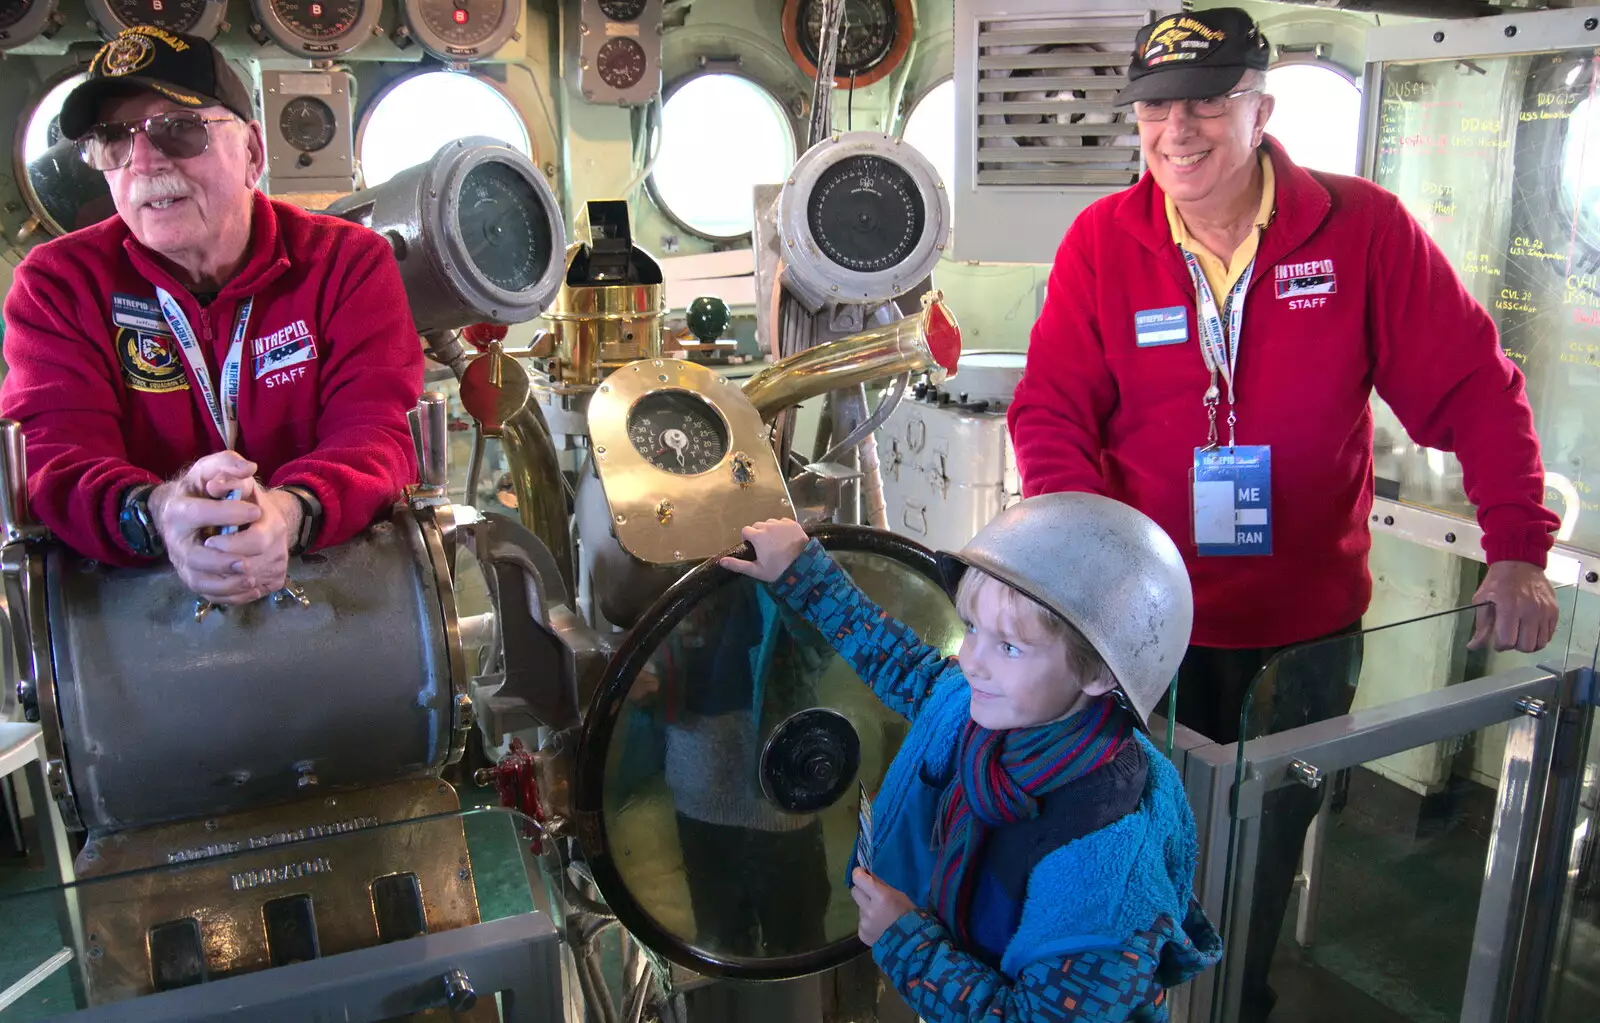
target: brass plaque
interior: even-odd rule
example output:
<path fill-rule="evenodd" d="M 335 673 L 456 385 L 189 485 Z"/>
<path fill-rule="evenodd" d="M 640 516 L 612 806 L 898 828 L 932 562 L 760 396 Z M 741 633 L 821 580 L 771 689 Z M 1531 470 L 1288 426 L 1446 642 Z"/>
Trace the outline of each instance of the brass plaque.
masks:
<path fill-rule="evenodd" d="M 376 880 L 415 877 L 429 934 L 479 923 L 478 904 L 462 821 L 458 816 L 416 820 L 460 810 L 455 790 L 442 781 L 424 777 L 206 820 L 196 820 L 117 833 L 90 843 L 80 855 L 78 899 L 87 946 L 83 969 L 91 1006 L 153 993 L 156 989 L 150 946 L 197 927 L 208 981 L 274 966 L 267 917 L 302 896 L 309 898 L 319 955 L 324 957 L 380 944 L 379 915 L 372 889 Z M 499 1019 L 492 998 L 484 998 L 467 1019 L 489 1021 Z"/>

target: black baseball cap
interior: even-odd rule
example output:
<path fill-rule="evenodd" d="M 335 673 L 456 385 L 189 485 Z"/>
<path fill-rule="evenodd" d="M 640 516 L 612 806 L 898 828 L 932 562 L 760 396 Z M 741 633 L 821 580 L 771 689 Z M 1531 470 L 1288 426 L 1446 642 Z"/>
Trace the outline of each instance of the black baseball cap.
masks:
<path fill-rule="evenodd" d="M 147 25 L 127 28 L 100 48 L 89 65 L 88 78 L 67 96 L 58 119 L 62 135 L 73 140 L 83 137 L 98 120 L 101 104 L 108 99 L 152 91 L 186 107 L 224 106 L 247 122 L 254 119 L 252 96 L 240 77 L 209 41 Z"/>
<path fill-rule="evenodd" d="M 1247 12 L 1237 8 L 1215 8 L 1167 16 L 1140 30 L 1136 37 L 1135 54 L 1128 71 L 1129 84 L 1116 97 L 1118 107 L 1138 101 L 1200 99 L 1222 95 L 1232 90 L 1248 70 L 1267 70 L 1270 58 L 1270 45 Z"/>

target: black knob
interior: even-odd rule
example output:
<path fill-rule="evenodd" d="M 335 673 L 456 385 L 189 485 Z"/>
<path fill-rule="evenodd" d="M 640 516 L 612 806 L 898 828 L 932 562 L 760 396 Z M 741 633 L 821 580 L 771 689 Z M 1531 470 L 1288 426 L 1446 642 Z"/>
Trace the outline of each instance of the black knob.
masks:
<path fill-rule="evenodd" d="M 1445 33 L 1441 31 L 1438 31 L 1433 34 L 1433 41 L 1436 43 L 1442 43 L 1445 38 Z"/>
<path fill-rule="evenodd" d="M 1598 27 L 1600 27 L 1600 19 L 1592 18 L 1587 18 L 1584 23 L 1584 28 L 1589 31 L 1593 31 Z"/>
<path fill-rule="evenodd" d="M 1586 574 L 1586 581 L 1592 584 L 1600 582 L 1600 572 L 1594 572 L 1592 571 Z"/>
<path fill-rule="evenodd" d="M 467 975 L 461 969 L 452 969 L 443 975 L 446 1005 L 454 1012 L 464 1012 L 472 1010 L 476 1006 L 477 996 Z"/>
<path fill-rule="evenodd" d="M 921 381 L 916 384 L 913 393 L 914 398 L 918 400 L 924 399 L 927 395 L 930 389 L 930 384 L 926 381 Z"/>
<path fill-rule="evenodd" d="M 1393 526 L 1395 521 L 1393 516 L 1385 516 L 1383 521 L 1385 526 Z"/>
<path fill-rule="evenodd" d="M 1447 532 L 1445 535 L 1446 542 L 1452 544 L 1456 542 L 1457 538 L 1456 534 L 1452 532 Z"/>

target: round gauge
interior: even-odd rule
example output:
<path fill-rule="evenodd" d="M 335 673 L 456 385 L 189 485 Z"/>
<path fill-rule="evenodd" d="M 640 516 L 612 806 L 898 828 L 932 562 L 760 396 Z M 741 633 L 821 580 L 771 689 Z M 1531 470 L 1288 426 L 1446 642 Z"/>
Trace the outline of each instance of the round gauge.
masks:
<path fill-rule="evenodd" d="M 271 8 L 289 31 L 304 40 L 321 41 L 331 40 L 348 32 L 358 19 L 365 4 L 360 0 L 271 0 Z"/>
<path fill-rule="evenodd" d="M 426 28 L 452 49 L 473 50 L 479 48 L 494 32 L 506 8 L 506 0 L 421 0 L 417 5 Z"/>
<path fill-rule="evenodd" d="M 910 0 L 845 0 L 835 68 L 835 84 L 846 88 L 871 84 L 888 75 L 904 58 L 908 50 L 914 22 Z M 782 17 L 782 28 L 786 46 L 792 58 L 810 76 L 816 76 L 825 0 L 786 0 Z"/>
<path fill-rule="evenodd" d="M 285 141 L 301 152 L 310 153 L 322 150 L 334 140 L 337 127 L 336 117 L 331 107 L 320 99 L 308 96 L 300 96 L 291 100 L 284 106 L 279 121 L 279 129 Z"/>
<path fill-rule="evenodd" d="M 843 158 L 822 173 L 812 193 L 806 214 L 812 234 L 824 254 L 838 265 L 859 272 L 871 272 L 889 269 L 907 258 L 924 231 L 925 212 L 921 194 L 905 168 L 877 156 L 859 155 Z"/>
<path fill-rule="evenodd" d="M 192 31 L 206 12 L 208 0 L 110 0 L 110 12 L 125 27 L 148 25 L 178 33 L 188 33 Z"/>
<path fill-rule="evenodd" d="M 607 19 L 613 22 L 631 22 L 637 20 L 642 13 L 645 6 L 645 0 L 599 0 L 600 9 Z"/>
<path fill-rule="evenodd" d="M 635 403 L 628 415 L 628 435 L 635 449 L 653 465 L 665 471 L 680 475 L 696 475 L 710 471 L 720 463 L 728 450 L 728 429 L 721 416 L 712 405 L 690 391 L 660 390 L 647 394 Z"/>
<path fill-rule="evenodd" d="M 625 37 L 617 37 L 608 40 L 600 47 L 595 57 L 598 74 L 606 85 L 619 90 L 631 88 L 642 80 L 646 70 L 647 56 L 641 45 L 633 39 Z"/>
<path fill-rule="evenodd" d="M 0 0 L 0 31 L 8 30 L 17 25 L 35 4 L 39 0 Z"/>
<path fill-rule="evenodd" d="M 509 164 L 487 160 L 468 171 L 462 183 L 456 221 L 468 254 L 476 269 L 495 286 L 510 292 L 523 292 L 539 282 L 552 258 L 554 245 L 549 217 L 531 182 Z"/>

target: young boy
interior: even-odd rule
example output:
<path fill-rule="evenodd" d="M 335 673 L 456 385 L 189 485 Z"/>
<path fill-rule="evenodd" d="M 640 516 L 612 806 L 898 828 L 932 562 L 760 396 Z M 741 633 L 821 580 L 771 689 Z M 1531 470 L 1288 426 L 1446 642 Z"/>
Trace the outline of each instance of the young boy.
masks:
<path fill-rule="evenodd" d="M 1188 643 L 1193 612 L 1189 583 L 1178 550 L 1154 522 L 1125 505 L 1097 495 L 1052 493 L 1007 508 L 957 555 L 943 555 L 967 631 L 958 658 L 948 660 L 872 603 L 795 521 L 769 520 L 744 529 L 755 560 L 721 559 L 725 568 L 769 582 L 778 598 L 808 618 L 886 704 L 914 722 L 874 801 L 875 875 L 857 867 L 851 874 L 861 939 L 908 1004 L 930 1023 L 962 1021 L 1163 1021 L 1166 991 L 1216 962 L 1221 942 L 1191 894 L 1196 855 L 1195 825 L 1176 770 L 1144 735 L 1145 719 L 1165 691 Z"/>

